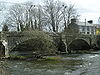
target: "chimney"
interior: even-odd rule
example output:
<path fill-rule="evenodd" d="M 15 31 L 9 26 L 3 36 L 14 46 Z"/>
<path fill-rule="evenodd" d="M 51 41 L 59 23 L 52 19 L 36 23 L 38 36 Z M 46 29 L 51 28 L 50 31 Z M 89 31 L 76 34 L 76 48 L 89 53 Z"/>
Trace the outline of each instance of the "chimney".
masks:
<path fill-rule="evenodd" d="M 93 20 L 89 20 L 88 23 L 93 24 Z"/>
<path fill-rule="evenodd" d="M 85 20 L 85 27 L 86 25 L 86 18 Z"/>
<path fill-rule="evenodd" d="M 75 23 L 76 21 L 77 20 L 73 18 L 72 20 L 71 18 L 71 23 Z"/>

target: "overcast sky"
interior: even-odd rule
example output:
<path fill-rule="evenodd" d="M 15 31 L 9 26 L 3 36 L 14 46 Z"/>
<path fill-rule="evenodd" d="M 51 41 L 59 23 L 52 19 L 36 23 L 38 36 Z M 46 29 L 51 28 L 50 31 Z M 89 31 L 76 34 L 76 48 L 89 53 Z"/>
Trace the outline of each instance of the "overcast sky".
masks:
<path fill-rule="evenodd" d="M 70 3 L 75 4 L 75 6 L 78 10 L 80 15 L 81 15 L 80 19 L 81 21 L 85 21 L 85 17 L 87 20 L 94 20 L 94 23 L 97 23 L 98 19 L 100 16 L 100 1 L 98 0 L 59 0 L 65 2 L 66 3 Z M 33 1 L 35 3 L 39 3 L 43 0 L 0 0 L 0 1 L 11 2 L 15 3 L 19 3 L 22 2 L 20 3 L 28 1 Z"/>
<path fill-rule="evenodd" d="M 85 17 L 87 20 L 94 20 L 94 23 L 97 23 L 98 21 L 99 16 L 100 18 L 100 0 L 61 0 L 67 2 L 72 2 L 70 3 L 75 4 L 75 7 L 78 8 L 79 14 L 81 15 L 80 19 L 83 21 L 85 21 Z"/>

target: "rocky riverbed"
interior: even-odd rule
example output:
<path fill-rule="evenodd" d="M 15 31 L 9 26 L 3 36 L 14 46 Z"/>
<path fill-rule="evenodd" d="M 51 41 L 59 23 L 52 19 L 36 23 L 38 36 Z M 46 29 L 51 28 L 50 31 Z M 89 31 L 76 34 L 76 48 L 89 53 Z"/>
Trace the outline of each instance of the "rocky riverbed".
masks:
<path fill-rule="evenodd" d="M 67 55 L 69 54 L 61 55 L 56 57 L 48 58 L 50 59 L 34 60 L 31 61 L 27 60 L 16 60 L 6 59 L 0 60 L 0 75 L 99 75 L 100 73 L 100 64 L 99 66 L 100 60 L 100 52 L 95 52 L 91 54 L 75 54 Z"/>

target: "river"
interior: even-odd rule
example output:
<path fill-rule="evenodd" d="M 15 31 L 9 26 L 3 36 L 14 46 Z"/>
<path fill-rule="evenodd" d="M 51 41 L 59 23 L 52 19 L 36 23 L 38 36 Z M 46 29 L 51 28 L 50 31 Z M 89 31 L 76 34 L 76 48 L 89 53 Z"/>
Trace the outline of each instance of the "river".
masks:
<path fill-rule="evenodd" d="M 35 60 L 31 61 L 27 60 L 28 61 L 24 60 L 10 60 L 6 59 L 0 60 L 0 75 L 100 75 L 100 51 L 96 52 L 94 52 L 90 54 L 72 54 L 68 55 L 70 54 L 61 55 L 57 56 L 57 59 L 55 60 Z"/>

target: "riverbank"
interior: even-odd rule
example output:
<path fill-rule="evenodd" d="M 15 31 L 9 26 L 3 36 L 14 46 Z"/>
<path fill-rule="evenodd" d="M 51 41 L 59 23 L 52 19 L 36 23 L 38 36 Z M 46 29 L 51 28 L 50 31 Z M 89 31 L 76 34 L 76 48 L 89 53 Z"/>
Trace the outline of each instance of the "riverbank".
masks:
<path fill-rule="evenodd" d="M 22 60 L 18 60 L 6 59 L 2 60 L 2 61 L 4 65 L 5 67 L 6 65 L 6 70 L 3 70 L 6 72 L 10 74 L 11 75 L 65 75 L 63 74 L 67 71 L 72 71 L 78 68 L 77 66 L 82 64 L 82 63 L 81 59 L 73 60 L 72 58 L 74 57 L 59 56 L 55 58 L 55 56 L 51 56 L 53 57 L 47 57 L 47 59 L 41 59 L 30 61 Z M 76 57 L 78 57 L 78 55 L 73 56 Z M 6 75 L 5 73 L 4 75 Z"/>
<path fill-rule="evenodd" d="M 0 73 L 1 73 L 0 75 L 82 75 L 80 74 L 85 75 L 87 74 L 82 74 L 83 72 L 83 71 L 87 73 L 85 69 L 89 70 L 92 64 L 97 63 L 99 64 L 99 59 L 100 59 L 99 57 L 100 51 L 98 52 L 99 51 L 95 52 L 97 51 L 94 52 L 89 54 L 69 54 L 54 56 L 45 56 L 45 59 L 31 60 L 32 61 L 28 60 L 14 59 L 4 59 L 0 60 Z M 94 65 L 92 68 L 94 67 L 94 66 L 97 67 L 100 65 L 95 65 L 97 66 Z M 94 74 L 90 74 L 88 75 L 92 75 Z M 92 70 L 92 71 L 96 72 L 93 70 Z M 96 75 L 95 73 L 94 75 Z"/>

